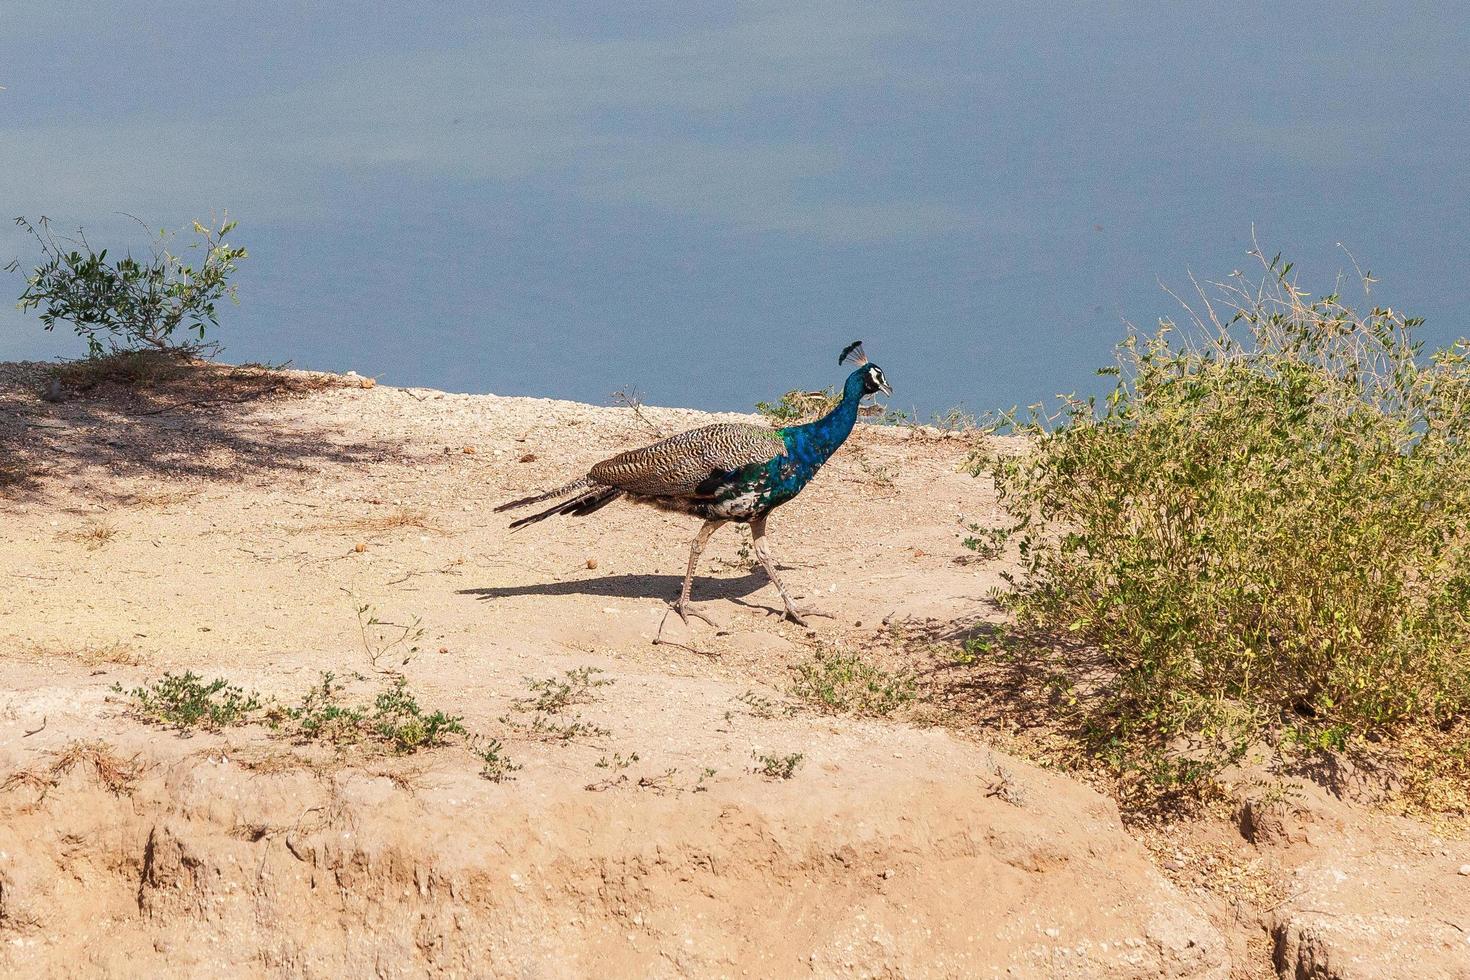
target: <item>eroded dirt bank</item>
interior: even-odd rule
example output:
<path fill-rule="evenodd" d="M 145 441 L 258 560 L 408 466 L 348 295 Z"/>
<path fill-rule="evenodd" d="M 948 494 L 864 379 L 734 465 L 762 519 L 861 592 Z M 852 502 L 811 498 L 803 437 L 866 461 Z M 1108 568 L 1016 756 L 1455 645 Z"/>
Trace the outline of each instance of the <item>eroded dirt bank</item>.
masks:
<path fill-rule="evenodd" d="M 668 643 L 651 643 L 682 572 L 692 521 L 625 506 L 511 535 L 490 508 L 508 497 L 563 480 L 600 456 L 713 418 L 689 411 L 605 409 L 562 402 L 410 391 L 300 375 L 239 376 L 136 396 L 99 390 L 55 405 L 39 400 L 34 367 L 0 370 L 0 446 L 6 450 L 0 643 L 0 963 L 13 975 L 558 976 L 1470 976 L 1470 850 L 1457 832 L 1377 815 L 1308 786 L 1287 806 L 1149 835 L 1125 829 L 1112 803 L 1089 788 L 995 751 L 983 730 L 937 728 L 921 694 L 945 680 L 928 648 L 980 614 L 1001 569 L 965 558 L 963 521 L 984 520 L 994 503 L 988 487 L 959 471 L 966 444 L 922 430 L 860 431 L 807 492 L 772 519 L 772 546 L 795 590 L 831 615 L 809 632 L 777 619 L 779 601 L 730 529 L 713 538 L 695 595 L 725 628 L 669 626 Z M 364 703 L 400 674 L 423 704 L 455 715 L 519 766 L 491 782 L 466 744 L 401 755 L 359 744 L 338 750 L 253 723 L 183 737 L 130 714 L 131 688 L 187 669 L 291 706 L 328 671 Z M 792 696 L 793 679 L 822 656 L 869 654 L 889 675 L 918 671 L 920 697 L 884 717 L 859 719 Z M 572 705 L 539 712 L 533 682 L 591 668 L 602 683 Z M 788 779 L 771 767 L 798 755 Z"/>

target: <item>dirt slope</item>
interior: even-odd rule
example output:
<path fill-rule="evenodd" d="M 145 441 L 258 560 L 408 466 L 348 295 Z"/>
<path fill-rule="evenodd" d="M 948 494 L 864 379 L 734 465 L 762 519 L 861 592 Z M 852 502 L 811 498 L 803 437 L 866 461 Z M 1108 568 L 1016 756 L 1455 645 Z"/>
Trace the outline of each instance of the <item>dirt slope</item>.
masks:
<path fill-rule="evenodd" d="M 959 562 L 961 524 L 994 506 L 987 487 L 960 472 L 964 444 L 909 431 L 861 430 L 806 492 L 772 519 L 772 547 L 795 591 L 832 615 L 809 632 L 776 618 L 779 601 L 730 528 L 713 538 L 694 595 L 725 629 L 669 623 L 664 644 L 651 643 L 679 580 L 695 521 L 619 504 L 581 522 L 547 522 L 511 535 L 490 508 L 509 497 L 568 479 L 602 456 L 717 417 L 687 411 L 607 409 L 546 400 L 451 395 L 289 375 L 223 372 L 197 388 L 169 385 L 138 397 L 104 389 L 54 405 L 37 400 L 34 368 L 0 369 L 0 446 L 7 446 L 0 632 L 0 964 L 17 975 L 92 975 L 397 976 L 1253 976 L 1265 969 L 1263 923 L 1233 923 L 1214 896 L 1172 885 L 1097 792 L 994 751 L 978 734 L 825 714 L 788 697 L 794 669 L 821 653 L 890 649 L 896 626 L 927 627 L 974 614 L 999 576 L 994 566 Z M 421 701 L 502 742 L 520 770 L 493 783 L 463 746 L 404 756 L 290 743 L 258 724 L 185 738 L 130 718 L 120 693 L 170 670 L 217 676 L 292 704 L 328 670 L 366 701 L 399 671 Z M 527 681 L 591 666 L 608 682 L 551 721 L 584 726 L 567 739 L 534 729 Z M 1276 939 L 1281 969 L 1313 975 L 1324 933 L 1283 924 Z M 802 756 L 789 780 L 756 771 L 792 754 Z M 1307 852 L 1274 865 L 1283 877 L 1312 860 Z M 1463 847 L 1451 839 L 1434 860 L 1454 863 Z M 1452 972 L 1470 949 L 1443 945 Z M 1453 907 L 1439 917 L 1470 927 Z"/>

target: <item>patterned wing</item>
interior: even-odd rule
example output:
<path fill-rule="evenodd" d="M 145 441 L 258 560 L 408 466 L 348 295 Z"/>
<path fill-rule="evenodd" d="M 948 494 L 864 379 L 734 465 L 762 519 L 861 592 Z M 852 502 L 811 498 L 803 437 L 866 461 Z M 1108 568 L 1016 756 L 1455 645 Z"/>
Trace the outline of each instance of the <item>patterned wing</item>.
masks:
<path fill-rule="evenodd" d="M 711 480 L 745 466 L 767 462 L 784 451 L 784 442 L 776 430 L 748 424 L 723 423 L 690 430 L 649 446 L 619 454 L 592 467 L 587 476 L 593 481 L 637 495 L 656 497 L 698 497 L 709 495 Z"/>

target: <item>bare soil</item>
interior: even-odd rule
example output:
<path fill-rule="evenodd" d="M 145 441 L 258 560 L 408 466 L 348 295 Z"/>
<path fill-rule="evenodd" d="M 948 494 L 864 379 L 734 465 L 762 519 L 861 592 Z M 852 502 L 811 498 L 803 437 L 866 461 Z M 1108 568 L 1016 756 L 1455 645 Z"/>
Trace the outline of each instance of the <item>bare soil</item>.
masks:
<path fill-rule="evenodd" d="M 620 503 L 582 521 L 548 521 L 512 534 L 492 508 L 506 499 L 571 479 L 603 456 L 728 415 L 390 388 L 352 377 L 196 365 L 140 388 L 105 381 L 46 402 L 42 366 L 10 364 L 0 366 L 0 965 L 15 976 L 649 976 L 1470 977 L 1470 851 L 1461 828 L 1426 826 L 1346 801 L 1314 785 L 1216 817 L 1128 827 L 1104 793 L 996 749 L 999 734 L 958 708 L 966 689 L 946 672 L 945 639 L 995 614 L 985 599 L 1003 569 L 964 550 L 964 521 L 987 519 L 996 505 L 990 487 L 962 472 L 968 441 L 929 429 L 862 427 L 803 494 L 771 519 L 771 546 L 796 594 L 833 617 L 795 627 L 734 529 L 721 530 L 707 550 L 694 596 L 723 628 L 665 620 L 697 521 Z M 126 692 L 167 672 L 192 671 L 291 705 L 330 671 L 363 703 L 401 676 L 426 709 L 444 709 L 517 766 L 488 779 L 468 743 L 398 755 L 379 746 L 301 743 L 263 723 L 181 732 L 146 722 Z M 891 678 L 913 673 L 918 698 L 881 718 L 838 712 L 791 694 L 800 667 L 831 653 L 860 656 Z M 601 672 L 580 704 L 538 713 L 531 683 L 588 667 Z"/>

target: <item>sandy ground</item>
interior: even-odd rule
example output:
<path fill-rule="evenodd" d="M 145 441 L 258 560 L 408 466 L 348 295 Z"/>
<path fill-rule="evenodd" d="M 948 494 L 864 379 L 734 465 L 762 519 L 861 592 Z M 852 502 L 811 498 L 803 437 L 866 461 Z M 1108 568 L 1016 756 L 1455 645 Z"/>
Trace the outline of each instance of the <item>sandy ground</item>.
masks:
<path fill-rule="evenodd" d="M 652 643 L 678 586 L 697 521 L 620 503 L 584 520 L 545 522 L 512 534 L 492 508 L 505 499 L 573 478 L 603 456 L 724 416 L 398 389 L 302 375 L 226 372 L 136 395 L 104 387 L 52 404 L 39 399 L 35 367 L 0 368 L 0 446 L 9 450 L 0 505 L 0 780 L 0 962 L 17 975 L 717 976 L 1381 976 L 1405 943 L 1425 959 L 1415 976 L 1470 976 L 1469 848 L 1455 836 L 1347 811 L 1331 798 L 1302 809 L 1298 827 L 1248 834 L 1214 823 L 1153 840 L 1128 833 L 1111 802 L 1087 787 L 998 753 L 981 732 L 929 726 L 916 708 L 875 720 L 832 715 L 790 697 L 794 669 L 822 651 L 870 652 L 890 669 L 929 669 L 931 653 L 899 641 L 984 615 L 1001 568 L 967 559 L 962 521 L 985 519 L 995 506 L 989 486 L 962 472 L 968 443 L 926 430 L 862 428 L 805 493 L 771 519 L 771 545 L 794 592 L 831 616 L 805 629 L 781 620 L 779 597 L 742 551 L 745 531 L 726 527 L 708 547 L 694 596 L 723 628 L 667 622 L 663 643 Z M 186 669 L 293 704 L 327 671 L 368 702 L 398 673 L 424 705 L 457 715 L 522 767 L 497 783 L 465 746 L 402 755 L 295 744 L 259 724 L 184 737 L 132 718 L 122 690 Z M 588 726 L 568 740 L 534 730 L 528 682 L 591 666 L 606 683 L 550 721 Z M 1268 880 L 1275 907 L 1197 884 L 1205 854 Z M 1358 884 L 1394 881 L 1409 909 L 1391 923 Z M 791 779 L 763 775 L 761 757 L 802 756 Z"/>

